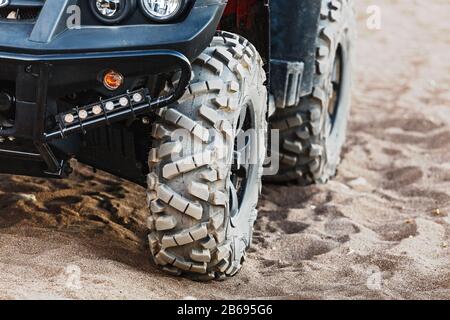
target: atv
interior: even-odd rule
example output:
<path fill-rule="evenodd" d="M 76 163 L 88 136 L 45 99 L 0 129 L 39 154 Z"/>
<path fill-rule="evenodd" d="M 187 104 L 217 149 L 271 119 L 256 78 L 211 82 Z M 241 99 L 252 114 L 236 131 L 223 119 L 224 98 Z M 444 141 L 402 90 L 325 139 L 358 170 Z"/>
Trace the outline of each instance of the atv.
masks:
<path fill-rule="evenodd" d="M 72 159 L 144 186 L 147 190 L 149 241 L 151 256 L 155 264 L 167 272 L 197 280 L 224 279 L 239 272 L 251 242 L 263 174 L 267 166 L 275 166 L 277 174 L 265 178 L 273 182 L 324 183 L 335 175 L 344 139 L 350 103 L 351 61 L 354 32 L 353 0 L 151 0 L 0 0 L 0 173 L 50 178 L 70 177 Z"/>

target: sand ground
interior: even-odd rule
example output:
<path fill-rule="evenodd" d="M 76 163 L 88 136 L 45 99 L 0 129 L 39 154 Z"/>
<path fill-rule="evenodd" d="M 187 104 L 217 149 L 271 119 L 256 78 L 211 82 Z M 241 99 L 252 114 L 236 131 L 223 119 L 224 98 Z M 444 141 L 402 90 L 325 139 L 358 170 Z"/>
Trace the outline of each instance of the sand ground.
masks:
<path fill-rule="evenodd" d="M 1 175 L 0 188 L 0 299 L 41 298 L 158 299 L 191 297 L 202 298 L 245 298 L 336 299 L 340 298 L 407 299 L 450 299 L 450 39 L 449 4 L 447 0 L 357 0 L 359 35 L 353 109 L 349 135 L 342 164 L 337 178 L 326 186 L 296 187 L 265 186 L 261 203 L 254 245 L 242 273 L 229 281 L 204 284 L 167 276 L 148 264 L 143 221 L 145 214 L 143 189 L 101 173 L 95 174 L 80 166 L 70 181 L 54 181 Z M 369 30 L 366 26 L 366 10 L 369 5 L 380 5 L 382 16 L 382 30 Z"/>

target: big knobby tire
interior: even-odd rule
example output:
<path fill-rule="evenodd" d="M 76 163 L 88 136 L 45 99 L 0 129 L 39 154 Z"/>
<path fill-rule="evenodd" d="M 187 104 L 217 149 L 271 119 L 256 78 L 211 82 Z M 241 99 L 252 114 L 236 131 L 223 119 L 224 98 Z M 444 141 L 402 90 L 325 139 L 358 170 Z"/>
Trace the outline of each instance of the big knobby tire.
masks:
<path fill-rule="evenodd" d="M 271 120 L 271 128 L 280 130 L 280 170 L 278 176 L 270 177 L 270 181 L 281 182 L 298 182 L 302 184 L 325 183 L 331 178 L 335 176 L 340 159 L 342 147 L 345 141 L 351 98 L 351 77 L 353 44 L 355 36 L 355 24 L 353 4 L 353 0 L 322 0 L 322 5 L 316 45 L 316 67 L 312 94 L 302 98 L 298 106 L 277 110 Z"/>
<path fill-rule="evenodd" d="M 151 215 L 148 219 L 150 249 L 154 262 L 164 270 L 174 275 L 183 275 L 195 280 L 204 281 L 224 278 L 235 275 L 240 269 L 250 243 L 257 212 L 256 207 L 260 193 L 263 162 L 266 154 L 265 137 L 267 126 L 265 114 L 267 106 L 266 76 L 262 66 L 262 60 L 254 46 L 244 39 L 231 33 L 221 32 L 214 37 L 211 44 L 193 64 L 193 79 L 184 97 L 176 104 L 159 112 L 160 120 L 153 125 L 152 136 L 154 143 L 149 155 L 148 200 Z M 235 161 L 235 139 L 243 125 L 237 121 L 245 114 L 251 115 L 246 123 L 251 124 L 257 133 L 250 147 L 256 159 L 249 172 L 240 206 L 236 208 L 236 188 L 232 187 L 232 165 Z"/>

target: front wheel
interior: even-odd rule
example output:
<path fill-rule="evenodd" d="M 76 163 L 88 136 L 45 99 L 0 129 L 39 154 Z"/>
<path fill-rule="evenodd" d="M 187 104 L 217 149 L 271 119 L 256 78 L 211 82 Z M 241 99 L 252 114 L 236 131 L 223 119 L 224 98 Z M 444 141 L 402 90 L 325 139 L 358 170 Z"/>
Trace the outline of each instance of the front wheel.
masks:
<path fill-rule="evenodd" d="M 253 45 L 239 36 L 221 31 L 214 38 L 211 44 L 193 64 L 193 79 L 184 97 L 176 104 L 160 111 L 160 120 L 153 125 L 152 136 L 154 143 L 149 155 L 148 198 L 150 213 L 148 220 L 150 249 L 155 263 L 164 270 L 173 274 L 184 275 L 196 280 L 219 279 L 234 275 L 240 270 L 246 251 L 250 244 L 253 227 L 257 214 L 256 207 L 260 191 L 263 161 L 265 157 L 267 92 L 264 84 L 266 80 L 261 58 Z"/>

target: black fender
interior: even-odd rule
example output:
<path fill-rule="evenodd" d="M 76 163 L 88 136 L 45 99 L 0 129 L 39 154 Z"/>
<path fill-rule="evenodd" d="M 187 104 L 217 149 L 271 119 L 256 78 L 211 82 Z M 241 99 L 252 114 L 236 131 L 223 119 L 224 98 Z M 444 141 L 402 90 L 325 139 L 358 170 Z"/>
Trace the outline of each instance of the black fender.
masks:
<path fill-rule="evenodd" d="M 321 6 L 321 1 L 317 0 L 270 0 L 271 24 L 271 61 L 272 83 L 271 90 L 275 95 L 276 100 L 280 100 L 280 94 L 285 102 L 291 100 L 293 104 L 301 97 L 311 93 L 313 86 L 313 78 L 315 69 L 316 47 L 316 41 L 319 25 Z M 286 73 L 293 73 L 297 79 L 293 85 L 288 83 L 290 77 L 286 77 Z M 295 97 L 289 97 L 289 90 L 292 90 Z"/>

